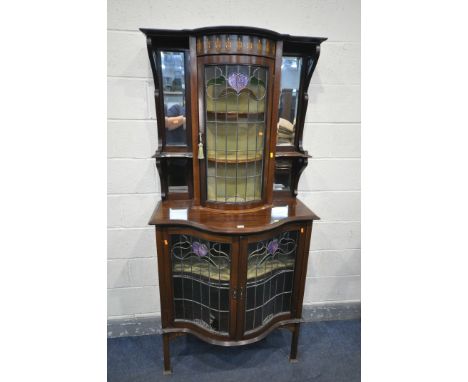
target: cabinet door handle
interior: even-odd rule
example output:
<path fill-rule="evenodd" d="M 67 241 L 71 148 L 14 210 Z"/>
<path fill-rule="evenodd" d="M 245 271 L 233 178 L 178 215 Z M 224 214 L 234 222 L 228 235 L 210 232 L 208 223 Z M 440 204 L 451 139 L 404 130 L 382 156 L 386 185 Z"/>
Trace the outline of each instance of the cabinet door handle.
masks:
<path fill-rule="evenodd" d="M 238 299 L 243 299 L 244 293 L 244 288 L 242 287 L 240 287 L 238 291 L 238 289 L 232 289 L 232 295 L 233 299 L 237 300 Z"/>

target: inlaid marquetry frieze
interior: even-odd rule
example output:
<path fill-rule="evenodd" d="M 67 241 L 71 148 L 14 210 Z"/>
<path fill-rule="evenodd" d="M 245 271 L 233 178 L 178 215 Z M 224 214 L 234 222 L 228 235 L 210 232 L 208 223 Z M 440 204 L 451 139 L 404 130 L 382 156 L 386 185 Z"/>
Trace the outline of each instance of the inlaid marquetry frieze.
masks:
<path fill-rule="evenodd" d="M 197 38 L 197 55 L 223 54 L 247 54 L 271 57 L 275 57 L 275 41 L 265 38 L 254 36 L 226 34 L 216 35 L 202 36 Z"/>

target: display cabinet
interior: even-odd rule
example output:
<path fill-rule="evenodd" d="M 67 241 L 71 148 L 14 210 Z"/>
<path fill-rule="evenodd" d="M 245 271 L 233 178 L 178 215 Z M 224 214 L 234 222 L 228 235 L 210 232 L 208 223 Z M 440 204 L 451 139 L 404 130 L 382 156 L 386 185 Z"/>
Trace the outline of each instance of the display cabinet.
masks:
<path fill-rule="evenodd" d="M 286 35 L 263 29 L 243 27 L 211 27 L 191 30 L 140 29 L 147 37 L 147 47 L 155 85 L 154 97 L 158 132 L 158 146 L 154 155 L 160 178 L 162 200 L 158 204 L 148 224 L 155 225 L 158 261 L 165 374 L 171 372 L 169 346 L 170 339 L 178 335 L 189 333 L 215 345 L 228 346 L 244 345 L 260 340 L 277 327 L 289 328 L 292 333 L 290 361 L 296 360 L 309 247 L 313 221 L 319 218 L 296 198 L 299 179 L 309 156 L 301 145 L 308 100 L 307 90 L 319 56 L 321 43 L 327 39 Z"/>

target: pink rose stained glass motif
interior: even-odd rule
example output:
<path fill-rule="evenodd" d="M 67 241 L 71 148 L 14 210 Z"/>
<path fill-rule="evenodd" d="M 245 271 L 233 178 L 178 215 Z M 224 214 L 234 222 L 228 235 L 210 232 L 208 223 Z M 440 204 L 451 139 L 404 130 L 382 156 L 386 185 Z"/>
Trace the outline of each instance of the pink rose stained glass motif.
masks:
<path fill-rule="evenodd" d="M 202 257 L 207 255 L 208 251 L 208 249 L 206 245 L 202 243 L 198 242 L 193 242 L 192 246 L 192 250 L 197 256 Z"/>
<path fill-rule="evenodd" d="M 267 251 L 268 253 L 273 255 L 278 250 L 279 246 L 278 240 L 277 239 L 273 239 L 275 240 L 270 241 L 267 246 Z"/>
<path fill-rule="evenodd" d="M 231 73 L 228 78 L 228 82 L 231 87 L 236 90 L 237 94 L 238 93 L 246 87 L 248 83 L 248 78 L 245 74 L 239 73 Z"/>

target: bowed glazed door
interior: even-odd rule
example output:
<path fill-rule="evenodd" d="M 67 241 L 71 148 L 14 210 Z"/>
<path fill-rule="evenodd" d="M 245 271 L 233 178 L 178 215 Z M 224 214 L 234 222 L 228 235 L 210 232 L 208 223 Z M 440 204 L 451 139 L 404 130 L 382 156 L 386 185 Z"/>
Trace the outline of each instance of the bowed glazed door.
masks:
<path fill-rule="evenodd" d="M 179 228 L 169 228 L 165 234 L 167 251 L 165 255 L 169 260 L 169 272 L 165 272 L 169 284 L 170 298 L 172 309 L 172 320 L 174 328 L 188 328 L 193 332 L 216 341 L 226 341 L 235 337 L 237 302 L 236 295 L 238 278 L 238 237 L 232 236 L 211 234 L 184 227 Z"/>
<path fill-rule="evenodd" d="M 270 146 L 273 76 L 274 69 L 273 60 L 264 57 L 229 55 L 215 55 L 198 58 L 198 73 L 200 109 L 199 114 L 199 127 L 200 139 L 204 144 L 204 151 L 200 163 L 202 203 L 206 206 L 227 209 L 241 209 L 262 205 L 266 202 L 271 176 L 268 171 L 270 158 Z"/>
<path fill-rule="evenodd" d="M 274 324 L 284 321 L 291 323 L 299 322 L 300 314 L 295 308 L 301 286 L 301 271 L 304 267 L 304 257 L 306 223 L 293 223 L 284 227 L 261 234 L 241 237 L 240 244 L 242 255 L 241 259 L 239 284 L 242 292 L 242 299 L 239 304 L 237 335 L 238 339 L 247 340 L 257 337 Z"/>

